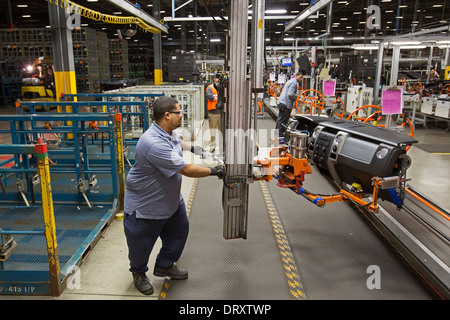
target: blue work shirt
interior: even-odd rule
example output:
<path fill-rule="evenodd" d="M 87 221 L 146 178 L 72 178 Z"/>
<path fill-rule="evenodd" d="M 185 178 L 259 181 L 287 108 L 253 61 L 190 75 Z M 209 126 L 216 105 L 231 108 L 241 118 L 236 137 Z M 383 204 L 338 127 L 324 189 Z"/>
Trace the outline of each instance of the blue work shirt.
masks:
<path fill-rule="evenodd" d="M 295 100 L 291 100 L 288 95 L 291 93 L 291 94 L 295 94 L 297 93 L 297 89 L 299 84 L 296 78 L 295 77 L 286 82 L 286 83 L 283 89 L 277 104 L 283 104 L 288 107 L 286 108 L 292 109 L 294 104 Z"/>
<path fill-rule="evenodd" d="M 182 200 L 181 188 L 182 176 L 178 171 L 184 167 L 187 163 L 183 158 L 181 142 L 176 132 L 172 130 L 172 135 L 170 135 L 154 122 L 149 129 L 141 136 L 136 146 L 136 150 L 135 163 L 127 175 L 124 203 L 124 213 L 131 214 L 136 210 L 136 217 L 146 219 L 166 219 L 172 216 L 177 210 Z"/>

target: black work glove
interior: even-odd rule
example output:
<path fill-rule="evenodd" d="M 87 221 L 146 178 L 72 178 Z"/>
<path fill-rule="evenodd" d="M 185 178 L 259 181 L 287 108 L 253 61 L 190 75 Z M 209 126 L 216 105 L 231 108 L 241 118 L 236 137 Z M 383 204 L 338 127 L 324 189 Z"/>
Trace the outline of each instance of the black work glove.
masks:
<path fill-rule="evenodd" d="M 211 169 L 211 176 L 215 175 L 216 176 L 220 179 L 223 179 L 225 175 L 225 169 L 224 167 L 219 165 L 209 169 Z"/>
<path fill-rule="evenodd" d="M 200 146 L 191 146 L 191 152 L 195 154 L 196 155 L 201 156 L 204 151 L 204 149 Z"/>

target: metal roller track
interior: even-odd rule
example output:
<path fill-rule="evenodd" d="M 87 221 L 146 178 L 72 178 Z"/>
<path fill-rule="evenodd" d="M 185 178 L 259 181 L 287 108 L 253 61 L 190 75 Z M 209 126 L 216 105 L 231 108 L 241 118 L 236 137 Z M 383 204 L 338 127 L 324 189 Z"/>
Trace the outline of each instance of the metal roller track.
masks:
<path fill-rule="evenodd" d="M 401 255 L 434 294 L 443 299 L 450 299 L 450 226 L 448 222 L 448 212 L 444 209 L 440 208 L 432 201 L 408 187 L 407 189 L 413 192 L 418 198 L 407 192 L 405 200 L 405 205 L 402 210 L 398 211 L 394 205 L 388 202 L 384 201 L 380 203 L 380 211 L 372 217 L 368 214 L 369 219 L 375 224 L 386 238 Z M 441 216 L 422 201 L 432 205 L 445 214 Z"/>

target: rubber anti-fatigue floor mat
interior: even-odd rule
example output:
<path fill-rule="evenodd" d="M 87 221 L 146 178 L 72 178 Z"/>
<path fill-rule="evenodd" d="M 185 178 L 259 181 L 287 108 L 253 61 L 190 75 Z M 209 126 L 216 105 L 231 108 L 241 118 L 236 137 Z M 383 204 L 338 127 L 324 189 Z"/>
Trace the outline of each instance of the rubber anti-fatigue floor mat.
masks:
<path fill-rule="evenodd" d="M 190 233 L 182 256 L 177 264 L 189 271 L 189 278 L 185 280 L 169 280 L 169 288 L 165 292 L 165 300 L 225 300 L 229 299 L 238 300 L 282 300 L 292 299 L 277 246 L 260 187 L 258 183 L 250 184 L 250 192 L 248 226 L 248 236 L 246 240 L 241 239 L 225 240 L 222 234 L 223 221 L 222 199 L 222 181 L 212 178 L 204 178 L 199 180 L 190 215 Z"/>

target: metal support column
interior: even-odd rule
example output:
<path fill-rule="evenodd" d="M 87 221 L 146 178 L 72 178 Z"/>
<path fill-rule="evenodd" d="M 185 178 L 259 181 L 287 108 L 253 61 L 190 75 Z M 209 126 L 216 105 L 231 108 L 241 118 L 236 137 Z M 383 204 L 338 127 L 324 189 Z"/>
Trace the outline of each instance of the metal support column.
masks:
<path fill-rule="evenodd" d="M 450 65 L 450 45 L 447 45 L 446 49 L 445 50 L 444 65 L 441 67 L 444 71 L 445 69 L 445 67 Z"/>
<path fill-rule="evenodd" d="M 328 60 L 328 58 L 326 57 L 330 56 L 330 51 L 331 50 L 327 49 L 327 39 L 331 33 L 332 18 L 333 6 L 333 2 L 330 2 L 327 9 L 326 24 L 326 31 L 323 37 L 324 57 L 325 55 L 326 60 Z M 325 68 L 326 66 L 326 62 L 324 66 Z"/>
<path fill-rule="evenodd" d="M 61 93 L 69 94 L 73 94 L 77 93 L 76 88 L 76 80 L 74 60 L 73 55 L 72 32 L 67 26 L 67 20 L 70 15 L 64 9 L 49 2 L 48 3 L 48 7 L 50 23 L 52 35 L 53 59 L 55 79 L 56 95 L 57 100 L 61 97 Z"/>
<path fill-rule="evenodd" d="M 226 130 L 224 138 L 225 162 L 227 166 L 227 174 L 224 181 L 227 185 L 236 181 L 240 182 L 232 188 L 225 188 L 223 200 L 224 216 L 223 235 L 226 239 L 247 237 L 248 192 L 249 158 L 249 148 L 253 145 L 249 137 L 249 131 L 251 118 L 249 108 L 249 85 L 246 80 L 247 62 L 248 16 L 248 0 L 231 0 L 230 4 L 229 17 L 229 52 L 228 56 L 229 70 L 228 102 L 226 108 Z"/>
<path fill-rule="evenodd" d="M 194 49 L 195 53 L 197 53 L 199 52 L 198 47 L 198 38 L 197 40 L 198 34 L 198 23 L 196 19 L 194 22 Z M 194 17 L 197 17 L 197 0 L 194 0 Z"/>
<path fill-rule="evenodd" d="M 373 101 L 375 105 L 378 105 L 378 103 L 380 88 L 381 79 L 383 66 L 384 44 L 384 42 L 380 41 L 378 51 L 376 69 L 375 82 L 373 90 Z"/>
<path fill-rule="evenodd" d="M 431 46 L 430 49 L 430 53 L 428 58 L 427 69 L 427 78 L 426 83 L 428 84 L 430 80 L 430 72 L 432 68 L 432 67 L 431 63 L 432 65 L 433 50 L 433 46 Z"/>
<path fill-rule="evenodd" d="M 163 82 L 162 65 L 162 51 L 161 34 L 156 32 L 153 36 L 154 59 L 154 79 L 155 85 L 159 85 Z M 160 0 L 153 0 L 153 17 L 159 21 L 160 19 Z"/>
<path fill-rule="evenodd" d="M 186 31 L 186 22 L 182 21 L 181 23 L 180 21 L 181 27 L 181 32 L 180 49 L 184 51 L 187 51 L 187 47 L 186 40 L 187 36 Z"/>
<path fill-rule="evenodd" d="M 251 39 L 251 46 L 254 50 L 251 50 L 251 82 L 253 101 L 254 133 L 257 129 L 257 123 L 258 103 L 263 101 L 263 91 L 264 87 L 263 80 L 264 48 L 265 39 L 264 34 L 264 25 L 265 3 L 263 0 L 255 0 L 253 3 L 253 13 Z"/>
<path fill-rule="evenodd" d="M 400 55 L 400 47 L 399 45 L 395 45 L 393 49 L 391 66 L 390 85 L 391 88 L 395 86 L 397 86 L 398 78 L 399 63 Z"/>

